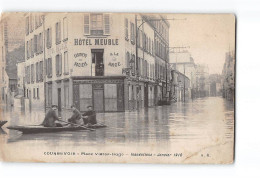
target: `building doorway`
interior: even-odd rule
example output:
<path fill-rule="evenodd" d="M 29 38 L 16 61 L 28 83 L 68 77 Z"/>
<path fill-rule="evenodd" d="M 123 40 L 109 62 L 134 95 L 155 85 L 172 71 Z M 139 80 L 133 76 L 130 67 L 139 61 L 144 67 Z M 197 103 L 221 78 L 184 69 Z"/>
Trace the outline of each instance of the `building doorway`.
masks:
<path fill-rule="evenodd" d="M 104 58 L 103 60 L 104 53 L 104 49 L 92 49 L 91 52 L 92 56 L 91 71 L 91 76 L 104 76 Z"/>

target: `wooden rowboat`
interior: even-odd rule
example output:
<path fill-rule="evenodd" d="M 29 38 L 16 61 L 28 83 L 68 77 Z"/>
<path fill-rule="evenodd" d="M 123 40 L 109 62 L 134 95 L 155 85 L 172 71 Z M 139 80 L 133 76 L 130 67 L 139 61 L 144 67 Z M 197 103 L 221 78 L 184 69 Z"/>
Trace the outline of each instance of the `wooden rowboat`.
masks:
<path fill-rule="evenodd" d="M 67 131 L 75 131 L 86 130 L 93 129 L 102 128 L 106 127 L 106 125 L 100 124 L 96 124 L 94 125 L 89 126 L 86 128 L 87 127 L 75 126 L 55 127 L 45 127 L 41 125 L 22 126 L 8 126 L 7 128 L 11 130 L 16 130 L 22 132 L 24 134 L 29 134 L 46 133 L 53 133 Z"/>
<path fill-rule="evenodd" d="M 0 121 L 0 127 L 1 127 L 8 122 L 6 121 Z"/>

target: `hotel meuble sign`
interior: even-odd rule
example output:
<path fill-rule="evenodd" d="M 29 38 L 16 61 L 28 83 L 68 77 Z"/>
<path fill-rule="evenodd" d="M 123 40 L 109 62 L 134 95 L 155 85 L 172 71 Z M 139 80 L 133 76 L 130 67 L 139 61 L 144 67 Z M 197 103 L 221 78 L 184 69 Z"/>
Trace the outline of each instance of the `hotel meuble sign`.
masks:
<path fill-rule="evenodd" d="M 105 38 L 89 39 L 80 38 L 78 39 L 74 39 L 74 45 L 90 45 L 88 46 L 95 45 L 104 45 L 104 46 L 106 45 L 115 46 L 119 45 L 119 39 L 109 39 Z"/>

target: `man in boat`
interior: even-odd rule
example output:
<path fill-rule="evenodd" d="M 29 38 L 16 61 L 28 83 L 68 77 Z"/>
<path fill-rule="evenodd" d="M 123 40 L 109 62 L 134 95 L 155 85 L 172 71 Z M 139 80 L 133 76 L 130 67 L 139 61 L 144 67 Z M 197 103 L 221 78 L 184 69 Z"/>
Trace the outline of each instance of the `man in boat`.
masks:
<path fill-rule="evenodd" d="M 73 114 L 72 115 L 68 120 L 68 122 L 80 125 L 84 125 L 83 124 L 82 116 L 80 112 L 75 106 L 76 105 L 72 105 L 71 107 Z"/>
<path fill-rule="evenodd" d="M 84 124 L 87 125 L 85 124 L 90 124 L 92 125 L 97 124 L 96 116 L 96 112 L 93 110 L 92 106 L 88 106 L 87 109 L 87 110 L 83 115 Z"/>
<path fill-rule="evenodd" d="M 41 125 L 43 125 L 45 127 L 61 127 L 63 126 L 59 123 L 55 123 L 60 120 L 59 119 L 59 118 L 57 114 L 57 107 L 59 106 L 55 105 L 52 105 L 52 107 L 47 113 L 44 119 L 44 120 Z"/>

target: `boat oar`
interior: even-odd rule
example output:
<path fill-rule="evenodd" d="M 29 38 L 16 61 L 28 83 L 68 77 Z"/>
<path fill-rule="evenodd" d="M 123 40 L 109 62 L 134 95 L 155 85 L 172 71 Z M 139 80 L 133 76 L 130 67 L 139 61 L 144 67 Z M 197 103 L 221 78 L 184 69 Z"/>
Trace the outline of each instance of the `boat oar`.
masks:
<path fill-rule="evenodd" d="M 80 125 L 73 123 L 61 120 L 57 120 L 68 124 L 69 124 L 73 125 L 77 127 L 81 127 L 88 130 L 93 131 L 95 131 L 95 129 L 89 128 L 83 125 Z"/>

